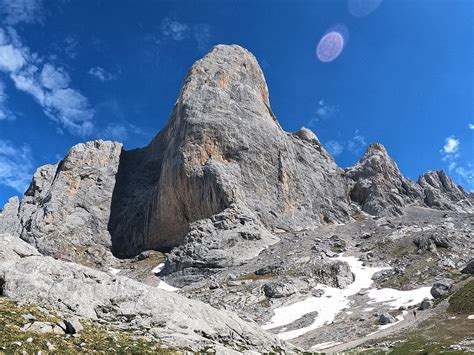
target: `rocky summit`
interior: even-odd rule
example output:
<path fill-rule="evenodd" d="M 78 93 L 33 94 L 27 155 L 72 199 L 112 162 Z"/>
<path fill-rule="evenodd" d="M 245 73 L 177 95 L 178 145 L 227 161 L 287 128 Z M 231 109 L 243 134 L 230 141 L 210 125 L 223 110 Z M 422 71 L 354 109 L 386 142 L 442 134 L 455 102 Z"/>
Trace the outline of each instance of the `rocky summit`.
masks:
<path fill-rule="evenodd" d="M 442 171 L 424 173 L 416 182 L 406 179 L 381 143 L 370 144 L 360 161 L 346 169 L 340 168 L 312 131 L 304 127 L 293 133 L 285 132 L 272 111 L 266 80 L 254 55 L 238 45 L 219 45 L 190 68 L 168 122 L 147 147 L 128 151 L 118 142 L 96 141 L 75 145 L 60 162 L 38 168 L 21 200 L 13 196 L 0 212 L 0 294 L 22 304 L 28 303 L 78 317 L 84 322 L 103 322 L 134 331 L 178 351 L 214 350 L 221 353 L 257 352 L 334 351 L 356 346 L 358 341 L 400 330 L 406 322 L 409 308 L 419 307 L 420 316 L 428 318 L 449 294 L 469 278 L 473 255 L 474 197 L 456 184 Z"/>

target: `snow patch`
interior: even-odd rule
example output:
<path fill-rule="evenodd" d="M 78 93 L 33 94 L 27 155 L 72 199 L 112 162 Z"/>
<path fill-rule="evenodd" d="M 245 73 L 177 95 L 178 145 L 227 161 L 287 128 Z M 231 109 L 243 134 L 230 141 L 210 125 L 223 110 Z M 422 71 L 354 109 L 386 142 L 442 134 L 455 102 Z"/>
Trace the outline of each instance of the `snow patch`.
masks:
<path fill-rule="evenodd" d="M 290 324 L 307 314 L 313 312 L 317 312 L 317 316 L 311 325 L 298 329 L 277 334 L 281 339 L 286 340 L 295 338 L 329 323 L 333 322 L 337 314 L 350 305 L 351 301 L 349 297 L 354 295 L 363 289 L 369 288 L 372 283 L 372 276 L 377 272 L 388 269 L 387 267 L 366 267 L 362 266 L 362 262 L 355 257 L 351 256 L 347 257 L 340 256 L 333 258 L 348 263 L 355 277 L 354 282 L 343 289 L 336 288 L 321 284 L 315 286 L 325 292 L 321 297 L 311 297 L 299 302 L 286 306 L 281 307 L 274 310 L 275 315 L 272 317 L 270 322 L 262 327 L 264 329 L 272 329 Z"/>
<path fill-rule="evenodd" d="M 159 274 L 163 269 L 165 265 L 165 263 L 160 263 L 159 265 L 152 269 L 152 273 L 157 274 Z"/>
<path fill-rule="evenodd" d="M 116 275 L 120 273 L 121 269 L 117 269 L 115 268 L 109 267 L 108 272 L 113 275 Z"/>
<path fill-rule="evenodd" d="M 414 290 L 402 291 L 389 288 L 379 289 L 371 288 L 373 282 L 372 278 L 375 273 L 385 270 L 390 269 L 389 267 L 367 267 L 355 257 L 349 256 L 347 257 L 339 256 L 334 259 L 348 263 L 355 278 L 354 282 L 343 289 L 336 288 L 321 284 L 315 286 L 324 292 L 321 297 L 310 297 L 302 301 L 287 305 L 274 309 L 274 315 L 269 322 L 261 327 L 267 330 L 285 326 L 294 322 L 301 318 L 308 313 L 317 312 L 317 316 L 311 325 L 302 328 L 284 332 L 278 334 L 279 338 L 286 340 L 292 339 L 325 325 L 332 323 L 340 312 L 348 308 L 352 302 L 350 297 L 356 295 L 362 290 L 368 289 L 368 292 L 364 292 L 370 299 L 366 305 L 379 304 L 387 305 L 393 309 L 397 309 L 401 306 L 409 307 L 418 304 L 425 298 L 432 298 L 430 291 L 430 287 L 423 287 Z M 379 331 L 394 325 L 402 321 L 407 313 L 405 310 L 402 314 L 397 317 L 397 322 L 378 327 Z M 367 307 L 362 311 L 367 312 L 372 311 L 375 307 Z"/>
<path fill-rule="evenodd" d="M 384 303 L 382 304 L 389 305 L 393 309 L 397 309 L 403 306 L 408 307 L 413 306 L 418 304 L 425 298 L 433 299 L 430 292 L 431 287 L 422 287 L 417 289 L 404 291 L 389 288 L 377 289 L 370 289 L 367 295 L 371 299 L 368 304 Z"/>
<path fill-rule="evenodd" d="M 341 342 L 329 341 L 330 342 L 326 342 L 318 344 L 317 344 L 311 347 L 312 350 L 321 350 L 325 349 L 341 344 Z"/>
<path fill-rule="evenodd" d="M 474 320 L 474 315 L 469 315 L 468 318 L 470 320 Z"/>
<path fill-rule="evenodd" d="M 159 289 L 161 289 L 166 291 L 170 291 L 173 292 L 178 290 L 179 289 L 172 286 L 161 280 L 160 281 L 157 287 Z"/>

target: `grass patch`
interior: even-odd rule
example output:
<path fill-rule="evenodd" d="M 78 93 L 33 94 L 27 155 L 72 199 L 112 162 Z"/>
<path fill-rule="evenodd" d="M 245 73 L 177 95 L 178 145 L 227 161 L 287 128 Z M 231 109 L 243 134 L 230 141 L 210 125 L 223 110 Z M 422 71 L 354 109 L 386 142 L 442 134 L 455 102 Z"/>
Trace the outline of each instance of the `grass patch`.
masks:
<path fill-rule="evenodd" d="M 449 302 L 449 306 L 448 311 L 454 313 L 470 314 L 474 314 L 474 280 L 470 280 L 469 282 L 458 290 L 450 297 Z"/>
<path fill-rule="evenodd" d="M 111 353 L 126 354 L 144 354 L 148 353 L 159 354 L 175 354 L 175 351 L 165 348 L 156 341 L 149 341 L 142 336 L 137 336 L 130 331 L 115 329 L 110 326 L 85 321 L 81 322 L 84 327 L 83 331 L 76 337 L 69 335 L 61 335 L 48 333 L 44 334 L 20 330 L 22 326 L 29 322 L 21 316 L 29 313 L 35 317 L 37 321 L 56 322 L 62 319 L 53 312 L 45 311 L 35 306 L 27 305 L 20 305 L 4 297 L 0 297 L 0 354 L 8 354 L 19 353 L 36 354 L 40 351 L 44 354 L 69 354 L 98 353 L 107 354 Z M 54 350 L 48 350 L 48 343 L 54 346 Z"/>
<path fill-rule="evenodd" d="M 451 313 L 445 313 L 419 323 L 418 327 L 405 333 L 370 341 L 363 346 L 370 347 L 373 349 L 355 349 L 348 353 L 355 354 L 387 354 L 394 355 L 417 354 L 437 354 L 441 353 L 458 354 L 464 354 L 466 353 L 449 347 L 472 337 L 472 331 L 473 321 L 467 319 L 467 315 L 453 317 Z M 389 350 L 381 349 L 387 343 L 391 344 Z"/>

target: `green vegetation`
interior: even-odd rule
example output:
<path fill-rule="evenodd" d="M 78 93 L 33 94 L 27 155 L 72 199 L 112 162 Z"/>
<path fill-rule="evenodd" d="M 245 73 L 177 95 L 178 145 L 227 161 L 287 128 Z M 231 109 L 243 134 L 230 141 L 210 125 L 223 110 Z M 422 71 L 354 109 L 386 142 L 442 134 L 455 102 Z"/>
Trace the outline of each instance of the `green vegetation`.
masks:
<path fill-rule="evenodd" d="M 372 349 L 360 350 L 353 350 L 350 354 L 387 354 L 387 350 L 390 355 L 421 354 L 429 355 L 442 353 L 457 354 L 465 354 L 465 352 L 449 347 L 472 337 L 472 329 L 473 321 L 467 319 L 467 315 L 453 317 L 450 313 L 445 314 L 431 318 L 420 323 L 418 327 L 403 334 L 400 334 L 390 337 L 378 339 L 367 343 Z M 382 349 L 387 342 L 391 344 L 390 350 Z"/>
<path fill-rule="evenodd" d="M 470 314 L 474 314 L 474 280 L 470 280 L 470 281 L 452 295 L 449 300 L 449 306 L 448 311 L 454 313 Z"/>
<path fill-rule="evenodd" d="M 57 322 L 61 319 L 53 312 L 49 312 L 34 306 L 21 305 L 0 296 L 0 354 L 8 354 L 24 352 L 28 354 L 36 354 L 40 351 L 44 354 L 76 354 L 93 353 L 143 354 L 147 353 L 160 354 L 173 354 L 177 352 L 166 348 L 155 341 L 149 341 L 142 336 L 135 335 L 130 331 L 121 330 L 101 324 L 89 322 L 82 322 L 84 329 L 76 336 L 47 333 L 37 333 L 20 330 L 22 326 L 29 322 L 22 317 L 22 315 L 31 314 L 39 321 L 48 322 Z"/>

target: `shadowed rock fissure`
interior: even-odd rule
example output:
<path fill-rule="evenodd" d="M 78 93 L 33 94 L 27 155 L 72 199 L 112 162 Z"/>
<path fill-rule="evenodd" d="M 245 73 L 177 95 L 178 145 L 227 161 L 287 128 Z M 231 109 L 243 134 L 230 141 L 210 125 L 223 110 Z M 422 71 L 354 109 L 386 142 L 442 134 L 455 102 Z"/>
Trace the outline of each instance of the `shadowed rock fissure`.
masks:
<path fill-rule="evenodd" d="M 148 147 L 129 151 L 122 150 L 115 186 L 113 191 L 108 229 L 111 236 L 112 246 L 112 252 L 116 257 L 125 258 L 132 257 L 144 250 L 153 249 L 167 252 L 182 243 L 185 235 L 188 231 L 188 225 L 197 220 L 207 218 L 228 208 L 228 203 L 211 169 L 205 166 L 201 176 L 188 176 L 183 172 L 182 161 L 167 167 L 167 172 L 163 171 L 164 158 L 168 143 L 165 133 L 158 135 Z"/>

